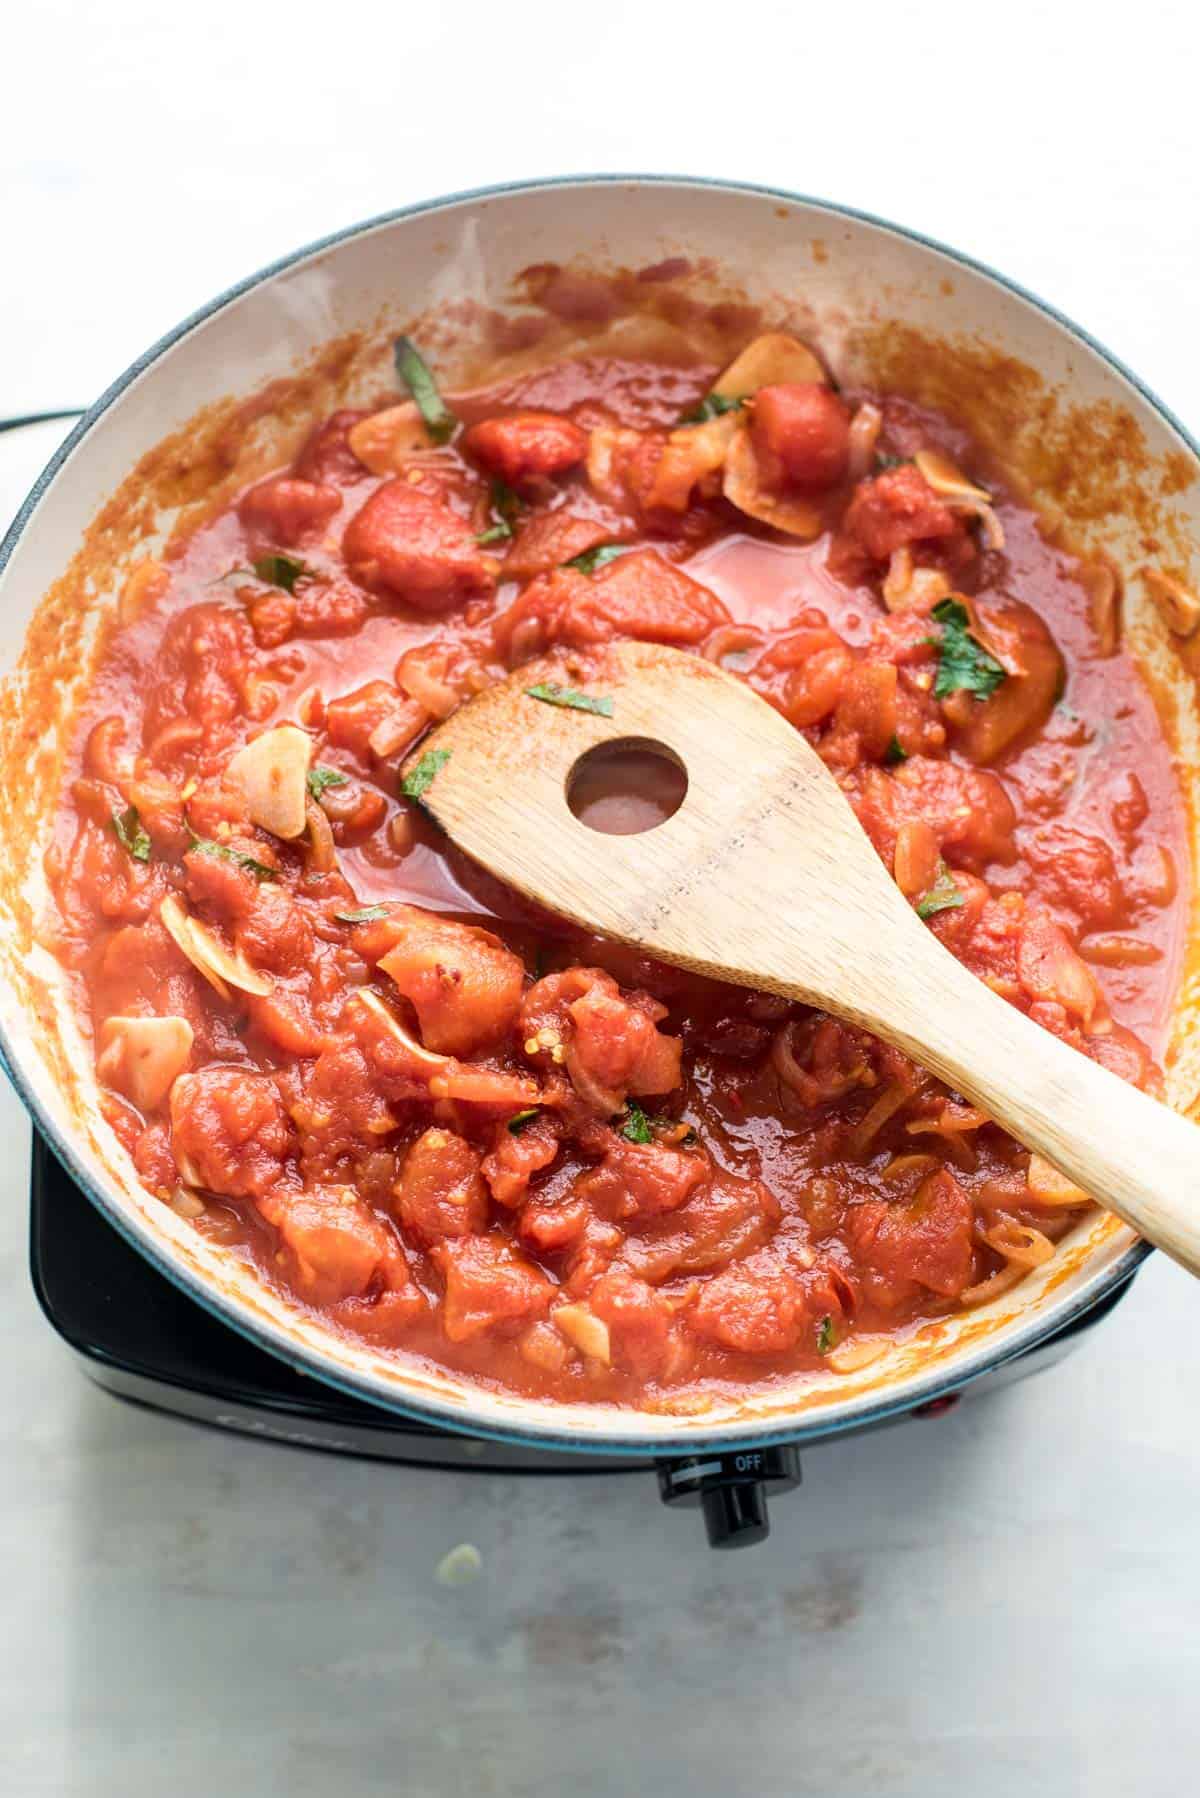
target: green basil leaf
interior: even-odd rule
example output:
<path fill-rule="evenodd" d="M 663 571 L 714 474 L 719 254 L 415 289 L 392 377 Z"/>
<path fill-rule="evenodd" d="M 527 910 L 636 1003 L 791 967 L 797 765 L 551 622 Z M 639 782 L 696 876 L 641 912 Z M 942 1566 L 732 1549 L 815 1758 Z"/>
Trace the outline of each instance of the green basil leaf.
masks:
<path fill-rule="evenodd" d="M 261 581 L 293 593 L 298 580 L 309 572 L 303 562 L 278 552 L 273 552 L 257 559 L 253 565 L 253 573 Z"/>
<path fill-rule="evenodd" d="M 307 787 L 310 794 L 315 800 L 319 800 L 325 791 L 331 788 L 343 786 L 349 784 L 349 777 L 339 771 L 322 765 L 311 767 L 307 775 Z"/>
<path fill-rule="evenodd" d="M 959 601 L 947 597 L 934 607 L 931 615 L 942 627 L 941 637 L 925 639 L 937 645 L 940 651 L 938 670 L 934 687 L 934 698 L 942 699 L 957 691 L 968 691 L 982 698 L 988 698 L 1004 680 L 1007 673 L 1001 663 L 971 634 L 969 612 Z"/>
<path fill-rule="evenodd" d="M 627 553 L 632 546 L 613 544 L 602 544 L 586 551 L 567 561 L 563 566 L 590 575 L 617 558 Z"/>
<path fill-rule="evenodd" d="M 228 845 L 193 835 L 189 847 L 189 853 L 195 853 L 215 859 L 227 861 L 244 869 L 260 880 L 275 880 L 279 878 L 278 871 L 259 861 L 253 857 Z"/>
<path fill-rule="evenodd" d="M 816 1346 L 819 1354 L 826 1355 L 835 1343 L 833 1321 L 831 1315 L 826 1315 L 821 1320 L 817 1334 Z"/>
<path fill-rule="evenodd" d="M 416 347 L 409 338 L 402 336 L 395 339 L 394 356 L 397 373 L 408 389 L 421 414 L 429 434 L 436 444 L 446 443 L 453 435 L 459 421 L 442 400 L 431 371 Z"/>
<path fill-rule="evenodd" d="M 402 779 L 401 790 L 405 796 L 419 800 L 428 790 L 437 774 L 449 759 L 452 751 L 439 749 L 428 751 Z"/>
<path fill-rule="evenodd" d="M 150 862 L 152 849 L 151 839 L 142 826 L 137 808 L 131 804 L 124 812 L 113 813 L 111 819 L 113 829 L 122 846 L 134 860 L 144 863 Z"/>
<path fill-rule="evenodd" d="M 633 1143 L 648 1144 L 653 1140 L 650 1122 L 642 1108 L 633 1099 L 627 1102 L 625 1120 L 621 1127 L 621 1134 Z"/>
<path fill-rule="evenodd" d="M 337 911 L 333 914 L 337 920 L 350 924 L 355 924 L 382 919 L 388 915 L 386 904 L 374 904 L 350 910 Z"/>
<path fill-rule="evenodd" d="M 480 546 L 511 539 L 521 510 L 522 503 L 517 493 L 501 479 L 494 479 L 491 485 L 491 507 L 495 522 L 484 532 L 477 534 L 476 541 Z"/>
<path fill-rule="evenodd" d="M 908 759 L 907 753 L 900 743 L 897 735 L 893 734 L 883 758 L 886 765 L 896 765 Z"/>
<path fill-rule="evenodd" d="M 614 700 L 607 696 L 593 696 L 560 686 L 555 683 L 539 683 L 525 691 L 527 696 L 551 705 L 578 710 L 612 718 L 614 710 Z"/>
<path fill-rule="evenodd" d="M 744 397 L 733 397 L 710 391 L 697 404 L 681 415 L 678 421 L 680 425 L 700 424 L 742 408 L 745 403 Z"/>
<path fill-rule="evenodd" d="M 538 1116 L 539 1107 L 531 1107 L 516 1114 L 509 1120 L 507 1128 L 513 1135 L 519 1135 L 531 1121 Z"/>
<path fill-rule="evenodd" d="M 925 920 L 939 912 L 960 907 L 965 903 L 964 895 L 943 860 L 939 865 L 936 880 L 924 898 L 916 907 L 917 915 Z"/>

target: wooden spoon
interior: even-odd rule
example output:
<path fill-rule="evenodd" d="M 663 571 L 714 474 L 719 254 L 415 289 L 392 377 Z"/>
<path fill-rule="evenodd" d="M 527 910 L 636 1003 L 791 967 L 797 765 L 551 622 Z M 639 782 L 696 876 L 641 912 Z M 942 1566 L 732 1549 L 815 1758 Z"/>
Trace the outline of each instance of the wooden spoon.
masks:
<path fill-rule="evenodd" d="M 802 736 L 746 685 L 703 658 L 658 646 L 623 642 L 605 651 L 581 682 L 563 659 L 526 668 L 469 702 L 425 740 L 407 771 L 437 769 L 422 799 L 452 840 L 495 875 L 554 912 L 688 970 L 786 996 L 829 1011 L 898 1046 L 1194 1273 L 1200 1272 L 1200 1129 L 1037 1026 L 963 967 L 919 918 L 892 881 L 833 778 Z M 687 793 L 675 815 L 641 835 L 601 835 L 573 816 L 567 797 L 572 771 L 588 750 L 620 743 L 662 749 L 687 772 Z M 531 698 L 528 689 L 549 681 L 601 702 L 611 715 Z"/>

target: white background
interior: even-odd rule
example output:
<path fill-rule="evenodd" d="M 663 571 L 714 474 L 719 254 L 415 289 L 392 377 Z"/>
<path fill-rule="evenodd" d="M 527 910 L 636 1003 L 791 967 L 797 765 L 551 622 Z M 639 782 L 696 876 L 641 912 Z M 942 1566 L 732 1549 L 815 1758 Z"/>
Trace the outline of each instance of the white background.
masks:
<path fill-rule="evenodd" d="M 707 1556 L 695 1517 L 660 1511 L 648 1478 L 530 1483 L 376 1468 L 233 1441 L 125 1408 L 84 1386 L 35 1310 L 25 1271 L 26 1126 L 7 1092 L 0 1113 L 9 1152 L 0 1180 L 0 1791 L 15 1798 L 509 1794 L 711 1794 L 735 1791 L 1041 1798 L 1192 1790 L 1197 1750 L 1199 1304 L 1185 1276 L 1155 1259 L 1112 1321 L 1061 1371 L 933 1422 L 811 1453 L 805 1493 L 779 1502 L 771 1543 L 733 1558 Z M 0 413 L 84 402 L 176 319 L 264 262 L 349 221 L 452 189 L 540 173 L 653 170 L 742 177 L 843 201 L 913 225 L 1001 268 L 1079 319 L 1200 428 L 1195 72 L 1200 33 L 1193 4 L 967 6 L 629 3 L 217 6 L 39 1 L 7 19 L 0 124 Z M 47 445 L 0 440 L 0 504 L 8 517 Z M 437 1557 L 464 1538 L 481 1548 L 483 1577 L 453 1593 L 433 1581 Z"/>

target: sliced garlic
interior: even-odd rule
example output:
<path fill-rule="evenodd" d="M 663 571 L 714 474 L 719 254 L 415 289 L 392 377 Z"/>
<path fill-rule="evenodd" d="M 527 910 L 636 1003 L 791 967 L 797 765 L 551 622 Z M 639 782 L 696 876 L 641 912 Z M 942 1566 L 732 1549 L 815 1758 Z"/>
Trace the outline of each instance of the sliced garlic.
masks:
<path fill-rule="evenodd" d="M 1006 547 L 1003 529 L 993 507 L 991 493 L 970 481 L 950 458 L 935 450 L 920 450 L 912 459 L 927 483 L 950 510 L 968 515 L 979 522 L 986 548 L 999 551 Z"/>
<path fill-rule="evenodd" d="M 240 953 L 231 952 L 208 926 L 191 917 L 179 899 L 172 894 L 163 899 L 159 908 L 160 920 L 184 955 L 226 1002 L 231 999 L 230 987 L 255 996 L 265 996 L 272 991 L 272 982 L 268 977 L 253 968 Z"/>
<path fill-rule="evenodd" d="M 950 595 L 952 589 L 948 577 L 938 569 L 914 566 L 911 548 L 905 544 L 893 552 L 881 590 L 884 603 L 889 612 L 904 610 L 919 604 L 935 602 Z"/>
<path fill-rule="evenodd" d="M 295 724 L 285 724 L 269 729 L 245 745 L 229 762 L 226 772 L 229 780 L 243 792 L 252 822 L 285 841 L 301 837 L 306 827 L 307 779 L 313 751 L 312 739 Z"/>
<path fill-rule="evenodd" d="M 826 372 L 812 351 L 797 339 L 785 333 L 764 333 L 750 342 L 715 381 L 711 391 L 726 398 L 746 398 L 763 386 L 796 383 L 828 383 Z"/>
<path fill-rule="evenodd" d="M 1152 567 L 1146 567 L 1141 571 L 1143 580 L 1158 611 L 1171 632 L 1182 637 L 1190 637 L 1200 623 L 1200 599 L 1194 591 L 1177 578 Z"/>
<path fill-rule="evenodd" d="M 415 402 L 406 401 L 372 414 L 358 422 L 348 431 L 346 441 L 353 455 L 374 474 L 383 475 L 394 473 L 414 454 L 432 449 L 434 445 Z"/>
<path fill-rule="evenodd" d="M 733 438 L 726 453 L 723 489 L 725 495 L 738 510 L 791 536 L 810 541 L 820 534 L 822 523 L 820 510 L 810 502 L 794 496 L 773 493 L 760 488 L 758 466 L 749 432 L 742 428 Z"/>
<path fill-rule="evenodd" d="M 594 1315 L 588 1306 L 580 1303 L 559 1306 L 551 1312 L 551 1320 L 564 1336 L 588 1358 L 606 1365 L 611 1363 L 610 1335 L 608 1325 Z"/>
<path fill-rule="evenodd" d="M 930 487 L 942 498 L 971 499 L 990 506 L 992 496 L 989 492 L 971 482 L 950 458 L 935 450 L 920 450 L 913 456 L 914 463 Z"/>
<path fill-rule="evenodd" d="M 1039 1204 L 1048 1207 L 1073 1207 L 1092 1204 L 1090 1195 L 1058 1171 L 1049 1161 L 1037 1154 L 1032 1153 L 1026 1178 L 1029 1191 Z"/>
<path fill-rule="evenodd" d="M 391 1011 L 370 988 L 360 988 L 352 996 L 352 1002 L 361 1005 L 371 1016 L 394 1040 L 419 1062 L 431 1071 L 446 1067 L 449 1058 L 426 1049 L 415 1040 L 399 1022 Z"/>
<path fill-rule="evenodd" d="M 191 1024 L 179 1017 L 114 1016 L 107 1019 L 99 1032 L 98 1078 L 122 1091 L 141 1112 L 153 1111 L 162 1103 L 175 1080 L 187 1065 L 193 1041 Z"/>

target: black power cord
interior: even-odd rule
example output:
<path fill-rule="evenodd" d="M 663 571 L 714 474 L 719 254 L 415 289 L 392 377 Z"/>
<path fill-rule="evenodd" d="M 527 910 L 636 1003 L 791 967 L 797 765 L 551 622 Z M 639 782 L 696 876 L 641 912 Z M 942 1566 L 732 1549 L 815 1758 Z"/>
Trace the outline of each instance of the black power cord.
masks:
<path fill-rule="evenodd" d="M 81 417 L 85 408 L 68 408 L 0 419 L 0 433 L 48 422 Z"/>

